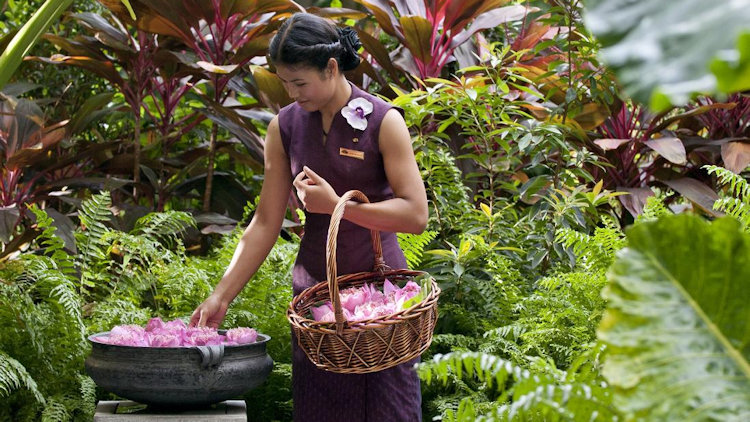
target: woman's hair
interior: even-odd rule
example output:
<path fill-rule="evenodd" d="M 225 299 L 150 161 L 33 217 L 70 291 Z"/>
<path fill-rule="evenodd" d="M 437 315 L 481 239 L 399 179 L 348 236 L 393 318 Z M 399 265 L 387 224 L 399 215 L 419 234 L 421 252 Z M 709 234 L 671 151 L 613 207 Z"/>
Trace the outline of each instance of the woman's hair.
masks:
<path fill-rule="evenodd" d="M 341 70 L 345 71 L 354 69 L 360 64 L 360 58 L 357 51 L 361 45 L 356 32 L 350 27 L 340 28 L 327 19 L 308 13 L 296 13 L 284 22 L 270 43 L 269 52 L 272 63 L 292 66 L 297 65 L 306 65 L 317 69 L 321 71 L 325 69 L 330 58 L 335 58 Z"/>

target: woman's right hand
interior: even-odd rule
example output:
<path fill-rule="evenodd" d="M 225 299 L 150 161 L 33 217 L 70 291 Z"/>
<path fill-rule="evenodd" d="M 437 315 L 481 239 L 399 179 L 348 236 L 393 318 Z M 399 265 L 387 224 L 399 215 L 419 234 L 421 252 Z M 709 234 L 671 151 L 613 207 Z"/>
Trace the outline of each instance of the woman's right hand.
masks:
<path fill-rule="evenodd" d="M 197 307 L 191 316 L 189 324 L 190 327 L 202 327 L 207 326 L 211 328 L 218 329 L 226 314 L 229 304 L 229 302 L 214 294 L 212 294 Z"/>

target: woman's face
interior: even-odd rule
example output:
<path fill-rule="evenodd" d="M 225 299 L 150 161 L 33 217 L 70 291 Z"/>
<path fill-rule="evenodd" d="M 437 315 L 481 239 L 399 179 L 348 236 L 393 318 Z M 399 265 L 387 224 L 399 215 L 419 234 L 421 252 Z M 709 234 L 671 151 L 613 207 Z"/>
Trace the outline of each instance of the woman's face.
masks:
<path fill-rule="evenodd" d="M 288 94 L 293 99 L 306 111 L 315 111 L 319 109 L 330 101 L 334 94 L 335 88 L 334 79 L 331 75 L 330 70 L 326 69 L 321 72 L 316 68 L 304 66 L 291 66 L 277 65 L 276 70 L 277 76 L 281 79 Z"/>

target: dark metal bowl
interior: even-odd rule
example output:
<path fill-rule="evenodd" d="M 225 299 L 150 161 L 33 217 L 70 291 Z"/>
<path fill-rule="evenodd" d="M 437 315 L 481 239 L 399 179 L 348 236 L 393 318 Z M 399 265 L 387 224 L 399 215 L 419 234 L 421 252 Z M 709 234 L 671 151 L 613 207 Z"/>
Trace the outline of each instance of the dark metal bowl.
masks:
<path fill-rule="evenodd" d="M 271 336 L 259 334 L 255 343 L 235 346 L 205 346 L 157 348 L 124 346 L 101 343 L 93 339 L 102 336 L 108 336 L 109 331 L 88 336 L 93 350 L 85 362 L 86 372 L 101 388 L 124 398 L 148 405 L 176 407 L 194 407 L 212 404 L 236 397 L 262 384 L 271 372 L 274 363 L 266 351 L 266 345 Z"/>

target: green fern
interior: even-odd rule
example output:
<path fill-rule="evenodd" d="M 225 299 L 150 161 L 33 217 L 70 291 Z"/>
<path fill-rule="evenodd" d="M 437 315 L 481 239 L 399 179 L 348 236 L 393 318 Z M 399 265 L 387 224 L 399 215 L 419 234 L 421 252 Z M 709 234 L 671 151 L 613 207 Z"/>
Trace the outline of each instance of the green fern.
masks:
<path fill-rule="evenodd" d="M 0 351 L 0 397 L 7 397 L 14 391 L 23 388 L 28 389 L 39 403 L 44 405 L 47 401 L 39 390 L 37 384 L 22 364 L 1 350 Z"/>
<path fill-rule="evenodd" d="M 420 377 L 429 384 L 438 381 L 446 382 L 454 377 L 463 379 L 475 377 L 486 385 L 488 389 L 497 392 L 497 398 L 489 402 L 477 401 L 477 397 L 464 397 L 459 404 L 442 415 L 444 421 L 510 421 L 516 420 L 573 421 L 587 420 L 592 421 L 610 421 L 617 418 L 617 413 L 611 405 L 611 398 L 605 386 L 595 384 L 585 377 L 579 381 L 575 374 L 553 369 L 549 372 L 555 375 L 547 375 L 542 371 L 530 371 L 499 357 L 482 353 L 466 352 L 435 356 L 432 361 L 420 364 L 417 369 Z"/>
<path fill-rule="evenodd" d="M 409 268 L 417 268 L 421 262 L 422 256 L 426 246 L 437 236 L 438 232 L 436 231 L 427 230 L 420 234 L 402 233 L 397 234 L 399 244 L 407 261 Z"/>
<path fill-rule="evenodd" d="M 79 211 L 79 217 L 82 228 L 75 233 L 76 244 L 79 252 L 78 260 L 81 271 L 81 278 L 80 282 L 82 287 L 95 288 L 97 285 L 96 281 L 107 281 L 95 276 L 99 271 L 93 265 L 108 258 L 106 252 L 110 246 L 104 239 L 111 230 L 107 226 L 112 219 L 111 206 L 111 201 L 108 193 L 102 192 L 83 202 Z"/>
<path fill-rule="evenodd" d="M 614 259 L 614 253 L 625 246 L 625 237 L 617 222 L 613 218 L 602 218 L 602 226 L 595 229 L 593 234 L 591 235 L 567 228 L 560 229 L 556 235 L 556 241 L 561 243 L 565 248 L 572 248 L 577 260 L 577 264 L 587 270 L 605 270 L 610 266 Z"/>
<path fill-rule="evenodd" d="M 655 195 L 648 197 L 642 213 L 636 218 L 636 223 L 642 223 L 656 220 L 660 217 L 673 214 L 665 204 L 665 199 L 667 195 L 664 193 L 659 193 Z"/>
<path fill-rule="evenodd" d="M 41 418 L 41 422 L 64 422 L 69 421 L 73 418 L 69 410 L 64 403 L 57 398 L 49 399 L 42 413 Z"/>
<path fill-rule="evenodd" d="M 182 233 L 189 227 L 196 227 L 195 219 L 188 213 L 176 211 L 167 211 L 158 213 L 151 213 L 137 220 L 134 229 L 129 233 L 136 236 L 143 235 L 163 242 L 170 247 L 174 247 L 178 240 L 178 236 Z"/>
<path fill-rule="evenodd" d="M 719 198 L 713 205 L 714 210 L 722 211 L 738 220 L 745 231 L 750 231 L 750 184 L 740 175 L 734 173 L 722 167 L 710 165 L 702 167 L 707 170 L 709 174 L 714 174 L 718 176 L 719 183 L 727 187 L 728 191 Z"/>
<path fill-rule="evenodd" d="M 80 397 L 77 401 L 78 405 L 77 408 L 84 418 L 85 420 L 92 420 L 95 413 L 97 400 L 96 399 L 96 383 L 88 376 L 79 374 L 77 377 L 80 385 L 79 391 Z"/>

